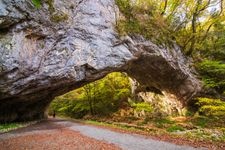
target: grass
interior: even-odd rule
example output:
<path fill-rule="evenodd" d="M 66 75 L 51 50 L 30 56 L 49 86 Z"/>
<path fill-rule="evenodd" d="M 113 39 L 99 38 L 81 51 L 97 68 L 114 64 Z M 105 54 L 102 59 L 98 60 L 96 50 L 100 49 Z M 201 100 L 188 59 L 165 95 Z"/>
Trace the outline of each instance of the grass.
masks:
<path fill-rule="evenodd" d="M 119 127 L 123 129 L 135 130 L 135 128 L 133 127 L 131 127 L 127 125 L 122 125 L 110 123 L 102 122 L 100 122 L 92 120 L 85 120 L 84 123 L 95 125 L 105 126 L 112 127 L 117 127 L 118 128 Z"/>
<path fill-rule="evenodd" d="M 224 142 L 223 143 L 225 142 L 225 133 L 223 132 L 219 129 L 205 130 L 207 129 L 194 129 L 196 130 L 192 130 L 185 133 L 184 136 L 185 136 L 191 139 L 201 140 L 208 141 Z"/>
<path fill-rule="evenodd" d="M 11 130 L 19 128 L 23 126 L 21 123 L 7 123 L 5 124 L 0 124 L 0 134 L 2 132 L 6 132 Z"/>
<path fill-rule="evenodd" d="M 199 117 L 193 120 L 193 124 L 194 124 L 202 128 L 205 128 L 207 125 L 209 121 L 209 119 L 205 117 Z"/>
<path fill-rule="evenodd" d="M 0 133 L 2 133 L 9 132 L 9 131 L 24 127 L 26 127 L 33 124 L 37 123 L 37 121 L 33 121 L 29 122 L 24 122 L 18 123 L 16 122 L 12 123 L 8 123 L 0 124 Z"/>
<path fill-rule="evenodd" d="M 168 132 L 174 132 L 181 131 L 185 131 L 185 129 L 181 126 L 177 125 L 173 125 L 165 130 Z"/>
<path fill-rule="evenodd" d="M 157 131 L 155 129 L 147 128 L 147 129 L 141 126 L 137 127 L 139 126 L 128 125 L 130 124 L 118 123 L 111 123 L 101 122 L 93 120 L 77 120 L 80 121 L 83 123 L 94 125 L 101 126 L 110 127 L 118 129 L 121 129 L 137 133 L 143 132 L 146 133 L 153 135 L 155 135 L 155 133 L 158 134 L 155 132 L 161 132 L 157 130 Z"/>
<path fill-rule="evenodd" d="M 167 118 L 162 118 L 160 119 L 156 119 L 153 121 L 156 127 L 161 128 L 165 128 L 167 126 L 175 123 L 175 121 L 173 121 Z"/>

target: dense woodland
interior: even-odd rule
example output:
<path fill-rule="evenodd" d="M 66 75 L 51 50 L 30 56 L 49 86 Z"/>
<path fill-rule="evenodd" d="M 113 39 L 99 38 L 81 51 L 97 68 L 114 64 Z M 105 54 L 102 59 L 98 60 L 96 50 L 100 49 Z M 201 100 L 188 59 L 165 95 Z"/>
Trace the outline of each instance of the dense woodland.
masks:
<path fill-rule="evenodd" d="M 122 14 L 120 16 L 115 27 L 118 32 L 121 36 L 138 34 L 150 40 L 158 45 L 162 45 L 171 48 L 175 41 L 181 48 L 183 52 L 189 59 L 193 61 L 192 65 L 196 69 L 198 78 L 200 78 L 204 84 L 204 95 L 201 97 L 194 98 L 184 113 L 185 121 L 181 123 L 178 121 L 171 119 L 171 114 L 165 114 L 161 108 L 160 100 L 153 103 L 138 100 L 132 92 L 131 87 L 131 82 L 128 76 L 123 73 L 111 73 L 101 80 L 97 81 L 58 97 L 50 104 L 49 111 L 50 116 L 55 111 L 57 115 L 68 116 L 74 118 L 80 118 L 112 122 L 122 122 L 131 123 L 139 125 L 147 125 L 153 123 L 157 128 L 161 128 L 165 127 L 168 132 L 179 131 L 183 131 L 189 129 L 194 129 L 199 127 L 204 128 L 211 127 L 220 128 L 221 135 L 215 139 L 225 141 L 224 118 L 225 120 L 225 27 L 225 12 L 224 10 L 225 4 L 224 0 L 115 0 Z M 193 131 L 193 134 L 197 137 L 205 134 L 209 135 L 209 133 L 205 131 Z M 215 140 L 214 137 L 209 136 L 205 139 Z M 39 5 L 38 1 L 33 1 L 34 4 Z M 154 106 L 160 106 L 155 109 Z M 165 115 L 158 115 L 163 113 Z"/>

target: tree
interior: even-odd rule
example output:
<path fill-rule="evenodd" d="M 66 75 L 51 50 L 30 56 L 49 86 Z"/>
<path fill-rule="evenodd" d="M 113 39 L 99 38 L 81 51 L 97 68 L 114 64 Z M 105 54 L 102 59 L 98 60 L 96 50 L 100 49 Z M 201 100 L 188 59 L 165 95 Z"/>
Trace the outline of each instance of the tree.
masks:
<path fill-rule="evenodd" d="M 119 33 L 124 34 L 139 34 L 150 40 L 156 44 L 167 47 L 173 46 L 174 40 L 182 49 L 185 54 L 192 57 L 196 67 L 200 72 L 201 78 L 205 81 L 207 75 L 207 81 L 214 81 L 219 84 L 213 87 L 220 93 L 224 90 L 225 85 L 217 81 L 224 81 L 225 77 L 221 74 L 217 75 L 218 71 L 212 73 L 214 70 L 220 70 L 225 60 L 225 25 L 224 0 L 156 0 L 138 0 L 134 1 L 128 0 L 117 0 L 117 4 L 124 15 L 119 22 L 117 26 Z M 205 64 L 210 64 L 204 61 L 216 62 L 220 63 L 211 63 L 215 69 L 211 70 L 202 70 L 205 69 L 212 69 L 212 67 L 201 67 Z M 204 82 L 207 87 L 212 87 L 206 85 L 210 82 Z M 213 75 L 208 75 L 209 71 Z"/>
<path fill-rule="evenodd" d="M 131 93 L 130 89 L 130 82 L 127 76 L 127 75 L 120 73 L 116 72 L 108 75 L 104 78 L 102 79 L 86 85 L 81 88 L 78 89 L 70 92 L 66 94 L 55 98 L 55 100 L 51 103 L 50 108 L 50 113 L 54 110 L 59 114 L 73 117 L 77 118 L 81 118 L 88 113 L 93 116 L 94 115 L 108 115 L 116 111 L 121 107 L 123 106 L 123 103 L 126 103 Z"/>

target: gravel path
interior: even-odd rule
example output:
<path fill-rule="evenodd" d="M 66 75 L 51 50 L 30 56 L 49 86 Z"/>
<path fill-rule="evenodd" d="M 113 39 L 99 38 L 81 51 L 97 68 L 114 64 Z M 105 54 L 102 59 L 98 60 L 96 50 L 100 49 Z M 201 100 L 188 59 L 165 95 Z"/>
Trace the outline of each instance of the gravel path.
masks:
<path fill-rule="evenodd" d="M 133 134 L 121 133 L 109 130 L 96 127 L 73 122 L 65 120 L 60 120 L 58 119 L 52 120 L 51 119 L 31 126 L 7 133 L 0 135 L 0 150 L 22 150 L 26 149 L 33 150 L 41 150 L 43 149 L 48 150 L 53 149 L 62 150 L 78 149 L 93 150 L 97 149 L 114 150 L 120 149 L 131 150 L 191 150 L 195 148 L 184 146 L 180 146 L 166 142 L 159 141 L 153 140 L 144 136 Z"/>
<path fill-rule="evenodd" d="M 109 143 L 82 135 L 79 131 L 75 131 L 68 129 L 68 126 L 61 126 L 56 124 L 56 123 L 61 121 L 59 120 L 49 120 L 47 121 L 43 121 L 34 125 L 24 128 L 19 129 L 8 133 L 2 134 L 0 134 L 0 150 L 117 150 L 122 149 L 117 146 Z"/>
<path fill-rule="evenodd" d="M 94 138 L 98 140 L 103 140 L 113 144 L 117 145 L 123 149 L 128 150 L 194 150 L 194 148 L 186 146 L 180 146 L 166 142 L 159 141 L 153 140 L 144 136 L 133 134 L 120 133 L 96 127 L 85 125 L 77 123 L 72 123 L 68 121 L 64 121 L 66 122 L 59 122 L 58 124 L 62 125 L 71 126 L 69 127 L 71 130 L 78 131 L 84 135 L 90 137 Z"/>

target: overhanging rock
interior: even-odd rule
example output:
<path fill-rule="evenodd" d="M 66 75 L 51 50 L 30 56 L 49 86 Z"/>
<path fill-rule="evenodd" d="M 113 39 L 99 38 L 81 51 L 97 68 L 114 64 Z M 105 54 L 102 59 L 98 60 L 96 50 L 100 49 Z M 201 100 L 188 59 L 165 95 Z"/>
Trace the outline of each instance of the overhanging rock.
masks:
<path fill-rule="evenodd" d="M 74 1 L 66 0 L 58 0 L 51 3 L 47 2 L 39 9 L 34 8 L 30 0 L 0 0 L 0 103 L 0 122 L 9 121 L 43 118 L 45 110 L 53 98 L 64 93 L 101 78 L 107 74 L 114 71 L 124 71 L 137 80 L 142 84 L 172 93 L 184 102 L 196 94 L 200 89 L 200 83 L 192 74 L 189 66 L 179 48 L 175 46 L 169 49 L 158 46 L 140 37 L 126 37 L 121 39 L 116 32 L 115 27 L 118 14 L 118 9 L 113 0 L 78 0 Z"/>

